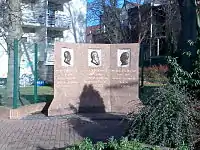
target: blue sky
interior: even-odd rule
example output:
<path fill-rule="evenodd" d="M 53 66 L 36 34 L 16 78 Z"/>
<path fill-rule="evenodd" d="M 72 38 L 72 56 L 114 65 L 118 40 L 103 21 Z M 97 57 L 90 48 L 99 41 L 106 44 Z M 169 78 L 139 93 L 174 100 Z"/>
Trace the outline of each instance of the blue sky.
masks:
<path fill-rule="evenodd" d="M 87 26 L 92 26 L 100 24 L 99 23 L 99 19 L 97 19 L 97 15 L 96 17 L 95 15 L 93 20 L 95 20 L 91 22 L 91 20 L 87 19 Z M 121 1 L 120 6 L 118 7 L 122 7 L 123 3 L 124 0 L 118 0 Z M 95 1 L 96 0 L 87 0 L 88 3 Z M 130 1 L 136 1 L 134 0 L 127 0 Z M 88 14 L 88 13 L 87 12 L 87 14 Z"/>
<path fill-rule="evenodd" d="M 97 19 L 93 19 L 95 20 L 91 22 L 91 20 L 87 19 L 87 26 L 88 26 L 98 25 L 99 24 L 99 20 Z M 124 2 L 124 0 L 119 0 L 120 4 L 119 7 L 122 7 Z M 138 0 L 128 0 L 126 1 L 132 2 L 136 2 L 136 4 Z M 96 0 L 87 0 L 88 3 L 95 1 Z M 140 0 L 141 2 L 144 0 Z M 94 15 L 94 17 L 95 17 L 95 16 Z"/>

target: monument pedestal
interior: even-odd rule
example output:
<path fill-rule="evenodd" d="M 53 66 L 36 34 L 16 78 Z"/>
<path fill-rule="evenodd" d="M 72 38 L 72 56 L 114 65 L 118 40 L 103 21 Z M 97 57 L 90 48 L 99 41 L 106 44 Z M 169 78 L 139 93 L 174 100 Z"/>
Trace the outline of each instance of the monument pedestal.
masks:
<path fill-rule="evenodd" d="M 69 114 L 78 112 L 83 113 L 105 113 L 109 112 L 124 113 L 126 114 L 131 111 L 137 111 L 141 105 L 140 101 L 138 97 L 139 89 L 139 51 L 138 44 L 116 44 L 112 45 L 106 44 L 76 44 L 62 43 L 58 42 L 55 46 L 54 80 L 54 98 L 49 108 L 48 112 L 48 116 Z"/>

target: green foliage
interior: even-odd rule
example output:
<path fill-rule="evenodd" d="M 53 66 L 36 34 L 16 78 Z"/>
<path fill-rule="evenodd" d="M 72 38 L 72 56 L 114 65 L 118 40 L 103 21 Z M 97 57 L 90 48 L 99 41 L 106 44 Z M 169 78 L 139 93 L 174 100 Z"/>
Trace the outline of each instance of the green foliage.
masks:
<path fill-rule="evenodd" d="M 181 146 L 176 149 L 178 150 L 189 150 L 188 146 L 184 143 L 183 142 Z"/>
<path fill-rule="evenodd" d="M 112 138 L 109 139 L 107 143 L 99 142 L 95 143 L 97 144 L 92 144 L 92 141 L 90 139 L 86 138 L 80 144 L 72 146 L 73 147 L 67 148 L 65 149 L 68 150 L 162 150 L 161 148 L 157 147 L 148 146 L 140 143 L 135 140 L 131 141 L 128 140 L 128 138 L 122 138 L 121 140 L 117 141 L 116 139 Z M 180 150 L 182 150 L 181 148 Z"/>
<path fill-rule="evenodd" d="M 99 142 L 98 142 L 95 144 L 93 144 L 91 140 L 87 138 L 85 139 L 80 143 L 69 148 L 66 148 L 66 150 L 161 150 L 165 149 L 157 146 L 155 147 L 148 145 L 142 144 L 135 140 L 130 141 L 127 137 L 125 137 L 120 140 L 119 141 L 113 138 L 110 138 L 107 143 Z M 190 150 L 186 148 L 188 147 L 187 146 L 183 145 L 184 146 L 180 146 L 177 150 Z"/>
<path fill-rule="evenodd" d="M 178 64 L 177 59 L 178 58 L 174 58 L 169 56 L 168 58 L 169 74 L 170 83 L 177 84 L 184 87 L 191 88 L 196 88 L 200 86 L 200 82 L 199 77 L 200 69 L 199 65 L 200 67 L 200 61 L 195 60 L 195 66 L 196 66 L 193 72 L 190 72 L 190 73 L 182 69 L 182 67 Z"/>
<path fill-rule="evenodd" d="M 180 87 L 176 85 L 167 84 L 166 86 L 162 86 L 154 90 L 154 94 L 148 98 L 148 105 L 142 109 L 138 115 L 134 115 L 130 114 L 129 116 L 130 120 L 129 122 L 128 137 L 131 139 L 136 139 L 143 143 L 147 143 L 152 145 L 156 145 L 174 148 L 176 148 L 184 142 L 186 145 L 190 145 L 192 138 L 192 131 L 194 123 L 193 117 L 196 111 L 193 108 L 193 104 L 190 97 L 185 89 Z"/>
<path fill-rule="evenodd" d="M 192 59 L 193 67 L 188 69 L 190 72 L 185 71 L 178 62 L 178 59 L 168 56 L 168 71 L 169 83 L 152 91 L 153 95 L 146 98 L 145 101 L 146 106 L 142 109 L 138 115 L 130 114 L 129 116 L 130 120 L 129 124 L 128 137 L 131 139 L 136 139 L 143 143 L 147 143 L 152 145 L 156 145 L 180 149 L 183 150 L 188 150 L 188 146 L 192 147 L 194 143 L 193 142 L 194 133 L 197 132 L 196 123 L 199 119 L 197 111 L 195 109 L 199 105 L 194 101 L 198 98 L 200 98 L 200 50 L 198 50 L 196 57 L 189 52 L 185 52 L 183 58 L 188 57 Z M 158 69 L 152 67 L 146 70 L 147 77 L 145 78 L 152 79 L 158 79 Z M 195 43 L 189 42 L 190 45 L 193 46 L 195 45 L 200 48 L 200 39 Z M 190 96 L 194 93 L 194 97 Z"/>
<path fill-rule="evenodd" d="M 197 49 L 196 56 L 193 58 L 191 54 L 191 52 L 186 52 L 182 54 L 188 57 L 192 60 L 193 66 L 192 70 L 189 72 L 185 71 L 177 61 L 177 58 L 174 58 L 170 56 L 168 58 L 169 73 L 168 75 L 170 79 L 170 82 L 173 83 L 177 84 L 181 86 L 183 86 L 189 89 L 190 90 L 199 89 L 200 85 L 200 48 L 200 39 L 199 37 L 195 43 L 190 41 L 187 42 L 192 46 L 196 45 L 195 46 Z M 198 90 L 197 92 L 199 92 Z"/>

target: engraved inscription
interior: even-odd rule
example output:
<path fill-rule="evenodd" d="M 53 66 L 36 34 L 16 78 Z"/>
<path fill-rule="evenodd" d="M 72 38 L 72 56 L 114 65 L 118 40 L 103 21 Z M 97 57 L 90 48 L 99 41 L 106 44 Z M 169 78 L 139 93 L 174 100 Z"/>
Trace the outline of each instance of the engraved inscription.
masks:
<path fill-rule="evenodd" d="M 55 83 L 57 87 L 61 87 L 65 88 L 73 86 L 71 85 L 73 84 L 78 84 L 77 78 L 76 77 L 73 72 L 71 72 L 64 70 L 57 70 L 56 73 L 57 71 L 57 75 L 55 77 Z"/>
<path fill-rule="evenodd" d="M 137 78 L 136 70 L 122 70 L 116 69 L 118 70 L 111 70 L 111 81 L 112 85 L 116 86 L 114 87 L 122 88 L 133 87 L 135 85 L 135 81 L 137 81 L 138 77 Z"/>
<path fill-rule="evenodd" d="M 87 80 L 83 81 L 86 83 L 94 84 L 96 87 L 100 88 L 104 87 L 104 86 L 109 84 L 109 78 L 108 74 L 106 74 L 105 70 L 100 69 L 92 70 L 92 68 L 88 74 L 88 76 Z"/>
<path fill-rule="evenodd" d="M 115 70 L 111 70 L 112 74 L 114 72 L 118 72 L 127 73 L 127 72 L 131 73 L 135 73 L 136 71 L 137 70 L 132 70 L 124 69 L 126 70 L 122 69 L 117 69 Z"/>

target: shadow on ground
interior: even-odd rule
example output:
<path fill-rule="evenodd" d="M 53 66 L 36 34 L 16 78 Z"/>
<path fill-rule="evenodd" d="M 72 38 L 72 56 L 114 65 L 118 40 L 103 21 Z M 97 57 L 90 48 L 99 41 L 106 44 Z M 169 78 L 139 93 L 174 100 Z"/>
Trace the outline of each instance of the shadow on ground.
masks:
<path fill-rule="evenodd" d="M 69 125 L 81 138 L 74 141 L 75 142 L 79 141 L 84 138 L 89 138 L 95 143 L 98 141 L 106 141 L 113 136 L 116 140 L 124 136 L 125 130 L 124 130 L 127 126 L 127 120 L 126 120 L 124 115 L 106 113 L 103 99 L 98 91 L 94 89 L 95 88 L 91 85 L 85 85 L 81 94 L 79 98 L 80 100 L 78 111 L 75 107 L 71 106 L 70 106 L 76 113 L 78 117 L 73 117 L 62 123 L 66 124 L 65 123 Z M 66 148 L 54 148 L 51 150 L 61 150 Z M 41 148 L 37 150 L 46 150 L 48 149 Z M 68 146 L 70 145 L 66 145 L 66 147 Z"/>
<path fill-rule="evenodd" d="M 71 143 L 76 143 L 81 141 L 84 138 L 90 138 L 95 144 L 97 141 L 101 141 L 106 142 L 109 138 L 113 137 L 116 139 L 120 139 L 123 135 L 124 137 L 125 130 L 123 130 L 127 128 L 127 120 L 123 119 L 123 116 L 116 115 L 112 114 L 104 113 L 106 114 L 97 114 L 99 113 L 93 114 L 78 114 L 80 113 L 76 114 L 80 117 L 75 118 L 71 118 L 65 122 L 62 123 L 65 124 L 69 124 L 74 132 L 75 132 L 82 138 L 78 139 L 74 139 L 75 140 Z M 37 150 L 65 150 L 66 148 L 72 146 L 69 144 L 70 145 L 65 145 L 67 146 L 63 148 L 57 147 L 51 149 L 47 149 L 40 147 L 37 148 Z M 74 138 L 72 136 L 71 139 L 73 139 Z"/>
<path fill-rule="evenodd" d="M 107 113 L 106 113 L 103 99 L 98 91 L 90 84 L 91 85 L 85 85 L 81 94 L 79 98 L 80 100 L 79 107 L 76 111 L 80 117 L 78 118 L 73 118 L 69 120 L 69 122 L 74 130 L 82 137 L 86 137 L 90 138 L 93 142 L 101 141 L 105 141 L 112 136 L 116 138 L 120 138 L 124 133 L 124 129 L 127 125 L 127 121 L 124 118 L 126 117 L 123 115 Z"/>
<path fill-rule="evenodd" d="M 46 103 L 42 111 L 40 112 L 46 115 L 47 117 L 48 115 L 48 109 L 50 105 L 53 100 L 53 97 L 55 96 L 51 95 L 38 95 L 38 103 L 45 102 L 46 102 Z M 32 104 L 34 104 L 34 95 L 21 95 L 22 98 L 27 100 Z"/>

